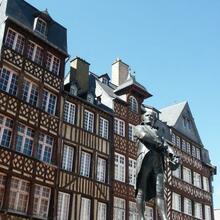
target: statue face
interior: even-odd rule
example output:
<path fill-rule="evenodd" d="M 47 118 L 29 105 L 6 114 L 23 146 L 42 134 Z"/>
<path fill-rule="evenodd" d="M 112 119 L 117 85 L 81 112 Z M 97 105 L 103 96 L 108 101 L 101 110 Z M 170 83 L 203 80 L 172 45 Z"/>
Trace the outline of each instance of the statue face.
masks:
<path fill-rule="evenodd" d="M 156 121 L 156 115 L 152 110 L 151 112 L 150 111 L 146 112 L 143 116 L 143 122 L 152 126 L 154 126 L 154 125 Z"/>

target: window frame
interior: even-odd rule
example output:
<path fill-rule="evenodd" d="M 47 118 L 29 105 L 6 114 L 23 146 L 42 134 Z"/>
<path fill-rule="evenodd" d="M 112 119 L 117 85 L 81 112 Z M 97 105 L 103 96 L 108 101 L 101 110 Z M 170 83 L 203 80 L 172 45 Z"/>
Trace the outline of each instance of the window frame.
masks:
<path fill-rule="evenodd" d="M 46 69 L 54 74 L 54 75 L 59 76 L 60 70 L 61 62 L 60 58 L 59 58 L 50 52 L 47 52 L 46 59 Z M 56 63 L 56 61 L 57 59 L 58 63 Z M 55 68 L 56 70 L 56 71 L 54 70 Z M 50 59 L 49 57 L 50 55 Z M 56 65 L 56 69 L 55 67 Z"/>
<path fill-rule="evenodd" d="M 126 172 L 125 174 L 126 168 L 126 163 L 125 156 L 116 152 L 115 152 L 114 173 L 114 179 L 118 181 L 125 182 Z M 122 164 L 122 160 L 124 161 Z"/>
<path fill-rule="evenodd" d="M 117 118 L 114 118 L 114 133 L 120 136 L 125 137 L 125 121 L 121 119 Z"/>
<path fill-rule="evenodd" d="M 131 158 L 130 157 L 128 161 L 129 165 L 128 163 L 129 171 L 129 184 L 135 187 L 136 183 L 136 167 L 137 163 L 136 160 L 135 160 Z"/>
<path fill-rule="evenodd" d="M 80 163 L 80 172 L 79 172 L 81 176 L 88 177 L 92 176 L 91 175 L 92 159 L 92 154 L 86 151 L 82 150 L 81 152 Z M 84 157 L 86 158 L 83 158 Z"/>
<path fill-rule="evenodd" d="M 59 191 L 58 193 L 58 197 L 57 214 L 57 220 L 68 220 L 69 218 L 70 202 L 70 194 Z"/>
<path fill-rule="evenodd" d="M 27 58 L 34 62 L 35 63 L 41 66 L 43 65 L 44 59 L 44 51 L 43 47 L 40 46 L 36 43 L 30 40 L 29 39 L 27 46 Z M 43 57 L 40 57 L 40 58 L 35 55 L 40 51 L 40 53 L 42 54 L 39 54 Z M 33 51 L 31 51 L 31 56 L 30 56 L 29 52 L 30 54 L 30 47 L 31 49 L 33 45 Z M 30 45 L 30 44 L 32 44 L 31 48 Z M 39 51 L 37 51 L 38 49 Z"/>
<path fill-rule="evenodd" d="M 74 161 L 75 152 L 75 148 L 69 145 L 65 144 L 63 146 L 62 161 L 61 167 L 62 169 L 70 172 L 73 171 Z M 67 153 L 66 156 L 65 156 L 65 152 Z M 66 158 L 65 162 L 64 160 Z M 66 148 L 66 152 L 65 150 Z"/>
<path fill-rule="evenodd" d="M 94 113 L 86 109 L 84 110 L 83 119 L 83 128 L 87 131 L 93 133 L 94 131 L 94 125 L 95 117 Z M 87 115 L 89 116 L 86 116 Z"/>
<path fill-rule="evenodd" d="M 40 35 L 45 37 L 47 33 L 47 26 L 48 26 L 47 22 L 43 19 L 39 17 L 36 17 L 34 21 L 34 31 L 40 34 Z M 40 22 L 41 22 L 40 27 L 41 25 L 41 29 L 42 27 L 41 23 L 42 24 L 46 25 L 44 27 L 44 31 L 43 32 L 37 28 L 39 23 Z"/>
<path fill-rule="evenodd" d="M 138 113 L 138 103 L 137 99 L 133 96 L 129 96 L 128 100 L 129 106 L 129 110 L 134 113 Z"/>
<path fill-rule="evenodd" d="M 109 135 L 109 121 L 106 119 L 100 116 L 99 121 L 99 135 L 104 138 L 107 139 L 108 139 Z"/>
<path fill-rule="evenodd" d="M 107 218 L 107 210 L 108 212 L 107 208 L 107 204 L 103 202 L 98 201 L 98 205 L 97 216 L 97 220 L 106 220 Z"/>
<path fill-rule="evenodd" d="M 99 156 L 97 158 L 97 163 L 96 176 L 96 180 L 100 182 L 104 183 L 106 182 L 107 172 L 107 161 L 106 159 Z M 103 163 L 104 161 L 104 165 Z"/>
<path fill-rule="evenodd" d="M 76 105 L 74 103 L 67 101 L 65 101 L 64 106 L 63 120 L 66 122 L 74 125 L 75 124 L 76 116 Z"/>
<path fill-rule="evenodd" d="M 13 123 L 14 123 L 12 119 L 1 114 L 0 115 L 1 119 L 2 117 L 2 123 L 0 123 L 0 145 L 4 147 L 9 148 L 11 147 L 12 135 L 13 127 Z M 3 141 L 5 140 L 3 139 L 6 134 L 7 136 L 7 140 Z M 8 120 L 10 125 L 7 126 Z M 5 143 L 3 142 L 8 143 L 7 145 L 3 144 Z M 8 139 L 9 137 L 9 141 Z"/>
<path fill-rule="evenodd" d="M 113 219 L 115 219 L 115 216 L 119 216 L 121 217 L 120 220 L 125 220 L 126 214 L 126 203 L 125 199 L 124 199 L 117 197 L 114 196 L 113 201 L 113 217 L 114 215 Z"/>
<path fill-rule="evenodd" d="M 172 192 L 172 209 L 176 211 L 181 212 L 182 210 L 182 204 L 181 195 L 174 192 Z"/>
<path fill-rule="evenodd" d="M 80 218 L 81 220 L 85 220 L 90 219 L 91 215 L 91 209 L 92 203 L 91 199 L 90 199 L 86 197 L 81 197 L 80 212 Z"/>
<path fill-rule="evenodd" d="M 0 199 L 0 208 L 2 208 L 4 199 L 5 192 L 6 178 L 6 174 L 2 173 L 0 173 L 0 196 L 1 194 Z"/>
<path fill-rule="evenodd" d="M 58 99 L 57 95 L 56 95 L 48 90 L 44 89 L 43 91 L 43 99 L 41 105 L 42 110 L 48 113 L 49 114 L 54 115 L 56 114 L 57 102 L 57 97 Z M 54 96 L 55 98 L 54 107 L 53 105 L 52 113 L 51 110 L 49 108 L 51 104 L 49 103 L 52 102 L 51 97 Z M 45 95 L 44 94 L 47 92 L 46 100 L 44 100 Z M 44 107 L 44 103 L 45 101 L 45 105 Z"/>

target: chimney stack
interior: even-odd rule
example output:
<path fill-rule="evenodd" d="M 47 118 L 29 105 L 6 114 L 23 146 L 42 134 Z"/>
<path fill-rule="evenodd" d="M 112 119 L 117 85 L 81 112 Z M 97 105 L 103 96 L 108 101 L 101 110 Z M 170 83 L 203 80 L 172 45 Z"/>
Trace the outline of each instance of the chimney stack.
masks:
<path fill-rule="evenodd" d="M 112 83 L 116 85 L 117 86 L 121 85 L 123 83 L 127 80 L 129 72 L 129 66 L 123 62 L 118 58 L 117 58 L 115 62 L 112 65 Z"/>

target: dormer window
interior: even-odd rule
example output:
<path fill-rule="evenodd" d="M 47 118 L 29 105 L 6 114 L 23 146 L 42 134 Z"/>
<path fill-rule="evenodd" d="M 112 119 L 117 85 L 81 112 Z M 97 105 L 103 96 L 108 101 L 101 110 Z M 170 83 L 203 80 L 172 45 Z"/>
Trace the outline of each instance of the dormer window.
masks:
<path fill-rule="evenodd" d="M 47 23 L 42 19 L 38 17 L 35 19 L 34 28 L 34 30 L 40 34 L 44 36 L 46 36 L 47 28 Z"/>
<path fill-rule="evenodd" d="M 108 81 L 107 78 L 103 77 L 102 79 L 102 83 L 108 85 Z"/>
<path fill-rule="evenodd" d="M 74 84 L 75 85 L 71 85 L 70 88 L 70 94 L 76 96 L 77 96 L 78 90 L 77 86 Z"/>
<path fill-rule="evenodd" d="M 92 94 L 88 94 L 87 97 L 87 101 L 93 104 L 94 102 L 94 96 Z"/>
<path fill-rule="evenodd" d="M 138 113 L 138 103 L 135 97 L 131 96 L 129 98 L 129 102 L 128 100 L 129 104 L 129 110 L 133 112 Z"/>

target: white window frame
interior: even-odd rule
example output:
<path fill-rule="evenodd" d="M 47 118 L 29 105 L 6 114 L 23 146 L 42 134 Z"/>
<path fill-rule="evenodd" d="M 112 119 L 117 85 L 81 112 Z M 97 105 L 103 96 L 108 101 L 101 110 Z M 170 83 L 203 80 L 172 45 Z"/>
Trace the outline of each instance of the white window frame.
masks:
<path fill-rule="evenodd" d="M 64 109 L 64 121 L 67 122 L 71 124 L 75 124 L 75 119 L 76 109 L 76 105 L 73 103 L 66 101 L 65 100 Z"/>
<path fill-rule="evenodd" d="M 43 106 L 43 101 L 42 104 L 42 109 L 48 113 L 54 115 L 55 115 L 57 102 L 57 97 L 56 95 L 52 93 L 47 90 L 43 90 L 43 100 L 44 98 L 44 93 L 47 92 L 46 101 L 45 106 Z M 55 98 L 54 108 L 52 110 L 54 111 L 50 112 L 49 111 L 49 105 L 51 100 L 50 100 L 53 95 Z"/>
<path fill-rule="evenodd" d="M 204 176 L 203 177 L 203 189 L 208 192 L 210 192 L 210 185 L 209 178 Z"/>
<path fill-rule="evenodd" d="M 47 218 L 48 216 L 49 207 L 50 203 L 50 199 L 51 189 L 47 187 L 39 185 L 35 185 L 34 197 L 33 206 L 33 214 L 40 217 Z M 47 203 L 47 207 L 46 210 L 44 210 L 44 206 L 45 202 Z M 36 205 L 36 209 L 35 211 L 35 207 Z"/>
<path fill-rule="evenodd" d="M 175 146 L 176 144 L 176 136 L 173 132 L 172 134 L 172 142 Z"/>
<path fill-rule="evenodd" d="M 38 154 L 38 159 L 45 162 L 50 163 L 51 163 L 52 154 L 53 152 L 54 138 L 51 137 L 42 133 L 40 133 L 38 144 L 38 151 L 41 144 L 42 147 L 40 157 Z M 47 160 L 45 159 L 46 149 L 50 149 L 51 151 L 49 158 L 49 160 Z M 42 139 L 44 140 L 41 140 L 41 138 L 42 136 L 43 137 Z M 49 140 L 51 141 L 48 141 Z"/>
<path fill-rule="evenodd" d="M 180 139 L 180 137 L 178 136 L 176 136 L 176 146 L 179 148 L 181 148 Z"/>
<path fill-rule="evenodd" d="M 27 54 L 28 59 L 29 59 L 34 62 L 38 64 L 38 65 L 42 65 L 43 63 L 44 56 L 43 52 L 43 48 L 37 44 L 32 41 L 30 41 L 28 42 L 28 46 L 29 48 L 29 44 L 33 44 L 33 50 L 31 58 L 29 54 Z M 39 63 L 36 59 L 36 57 L 37 49 L 41 50 L 42 54 L 42 58 Z M 27 47 L 27 53 L 29 53 L 29 49 Z"/>
<path fill-rule="evenodd" d="M 172 194 L 172 209 L 176 211 L 181 212 L 181 195 L 178 194 L 174 192 Z"/>
<path fill-rule="evenodd" d="M 136 204 L 137 203 L 129 201 L 129 220 L 138 220 L 138 214 Z"/>
<path fill-rule="evenodd" d="M 194 186 L 195 186 L 201 189 L 202 187 L 202 179 L 200 174 L 196 172 L 193 172 L 193 180 Z"/>
<path fill-rule="evenodd" d="M 84 129 L 90 132 L 93 132 L 94 128 L 94 113 L 91 112 L 87 110 L 84 110 L 84 113 L 83 126 Z"/>
<path fill-rule="evenodd" d="M 130 96 L 128 101 L 129 103 L 129 107 L 130 111 L 135 112 L 133 113 L 138 113 L 138 104 L 137 100 L 134 96 Z"/>
<path fill-rule="evenodd" d="M 1 209 L 3 205 L 3 201 L 5 192 L 6 179 L 6 175 L 2 173 L 0 173 L 0 207 Z"/>
<path fill-rule="evenodd" d="M 201 158 L 201 152 L 199 148 L 196 148 L 196 157 L 199 161 Z"/>
<path fill-rule="evenodd" d="M 115 118 L 114 121 L 114 130 L 115 134 L 119 135 L 123 137 L 125 137 L 125 122 L 122 120 L 118 118 Z"/>
<path fill-rule="evenodd" d="M 186 142 L 183 138 L 182 141 L 182 151 L 186 152 Z"/>
<path fill-rule="evenodd" d="M 80 216 L 80 220 L 89 220 L 91 216 L 91 200 L 87 198 L 83 197 L 81 199 L 81 203 Z"/>
<path fill-rule="evenodd" d="M 62 169 L 69 171 L 72 171 L 73 170 L 73 166 L 74 152 L 74 148 L 65 144 L 64 145 L 63 150 L 62 165 Z"/>
<path fill-rule="evenodd" d="M 211 220 L 211 207 L 207 205 L 204 206 L 205 210 L 205 220 Z"/>
<path fill-rule="evenodd" d="M 0 123 L 0 145 L 5 147 L 10 148 L 11 143 L 12 139 L 12 134 L 13 120 L 10 118 L 3 116 L 5 115 L 0 114 L 0 116 L 2 119 L 2 123 Z M 4 133 L 5 131 L 10 133 L 10 138 L 8 146 L 6 145 L 2 145 Z M 8 124 L 9 122 L 9 126 Z"/>
<path fill-rule="evenodd" d="M 135 128 L 136 126 L 132 124 L 129 124 L 129 128 L 128 126 L 129 130 L 128 135 L 129 140 L 133 141 L 134 143 L 136 140 L 136 139 L 134 135 L 135 131 Z"/>
<path fill-rule="evenodd" d="M 188 215 L 192 216 L 192 200 L 188 199 L 189 198 L 184 198 L 184 213 Z"/>
<path fill-rule="evenodd" d="M 10 28 L 8 28 L 5 40 L 5 45 L 8 46 L 10 46 L 6 44 L 7 40 L 9 36 L 9 31 L 10 31 L 14 32 L 15 36 L 14 41 L 13 39 L 12 47 L 9 47 L 12 49 L 21 54 L 23 54 L 25 45 L 25 40 L 24 36 L 19 33 L 16 31 Z M 21 50 L 20 52 L 17 48 L 18 40 L 19 37 L 23 39 L 24 40 L 23 45 Z"/>
<path fill-rule="evenodd" d="M 148 206 L 146 206 L 145 209 L 145 214 L 144 212 L 145 218 L 147 220 L 153 220 L 154 215 L 153 210 L 153 208 Z"/>
<path fill-rule="evenodd" d="M 13 177 L 12 176 L 11 183 L 9 198 L 9 209 L 12 210 L 17 211 L 23 213 L 27 213 L 28 204 L 29 200 L 29 196 L 30 184 L 29 182 L 22 179 L 17 178 Z M 27 197 L 26 202 L 24 209 L 26 210 L 19 210 L 19 206 L 22 205 L 23 205 L 23 201 L 20 199 L 24 198 L 25 195 L 26 199 Z M 16 186 L 13 185 L 13 181 L 18 181 Z M 15 199 L 14 197 L 12 202 L 11 200 L 13 199 L 11 198 L 13 194 L 15 194 Z"/>
<path fill-rule="evenodd" d="M 191 169 L 188 168 L 183 166 L 183 180 L 188 183 L 192 184 L 192 174 Z"/>
<path fill-rule="evenodd" d="M 126 165 L 125 156 L 121 154 L 117 153 L 115 153 L 115 180 L 122 181 L 120 182 L 125 182 L 125 171 Z"/>
<path fill-rule="evenodd" d="M 203 219 L 203 215 L 202 204 L 200 203 L 195 202 L 194 204 L 194 208 L 195 212 L 194 210 L 194 216 L 198 219 Z"/>
<path fill-rule="evenodd" d="M 51 53 L 49 52 L 47 52 L 47 56 L 46 67 L 49 71 L 56 75 L 59 75 L 60 65 L 60 59 Z M 54 67 L 56 60 L 58 61 L 57 69 L 58 70 L 54 71 Z M 48 57 L 49 55 L 50 57 L 50 58 Z M 48 60 L 51 59 L 50 61 Z"/>
<path fill-rule="evenodd" d="M 181 166 L 179 166 L 176 170 L 172 171 L 172 175 L 177 178 L 181 179 Z"/>
<path fill-rule="evenodd" d="M 126 210 L 126 201 L 123 199 L 118 197 L 114 197 L 114 207 L 113 205 L 114 211 L 114 215 L 113 219 L 116 220 L 125 220 Z"/>
<path fill-rule="evenodd" d="M 89 177 L 90 175 L 91 161 L 91 157 L 92 157 L 91 153 L 89 153 L 85 151 L 81 151 L 80 167 L 80 175 L 82 176 Z"/>
<path fill-rule="evenodd" d="M 189 142 L 186 142 L 186 149 L 187 153 L 191 155 L 191 146 Z"/>
<path fill-rule="evenodd" d="M 106 181 L 106 174 L 107 160 L 103 158 L 99 157 L 97 159 L 97 181 L 99 181 L 105 183 Z"/>
<path fill-rule="evenodd" d="M 98 202 L 98 208 L 97 212 L 98 210 L 97 216 L 97 220 L 106 220 L 107 218 L 107 204 L 102 202 Z"/>
<path fill-rule="evenodd" d="M 70 202 L 70 194 L 65 193 L 63 192 L 59 192 L 58 195 L 58 201 L 57 216 L 57 220 L 68 220 L 69 215 L 69 211 L 70 207 L 69 208 Z"/>
<path fill-rule="evenodd" d="M 106 119 L 102 117 L 100 117 L 99 124 L 99 135 L 104 138 L 107 139 L 108 139 L 109 127 L 109 121 Z"/>
<path fill-rule="evenodd" d="M 129 184 L 133 186 L 137 185 L 136 184 L 136 160 L 129 158 Z"/>
<path fill-rule="evenodd" d="M 40 17 L 36 17 L 38 18 L 35 18 L 34 25 L 34 31 L 35 31 L 41 35 L 44 36 L 46 36 L 47 30 L 47 22 L 41 18 Z M 43 23 L 45 26 L 44 27 L 44 31 L 41 31 L 37 29 L 37 25 L 39 21 Z"/>

